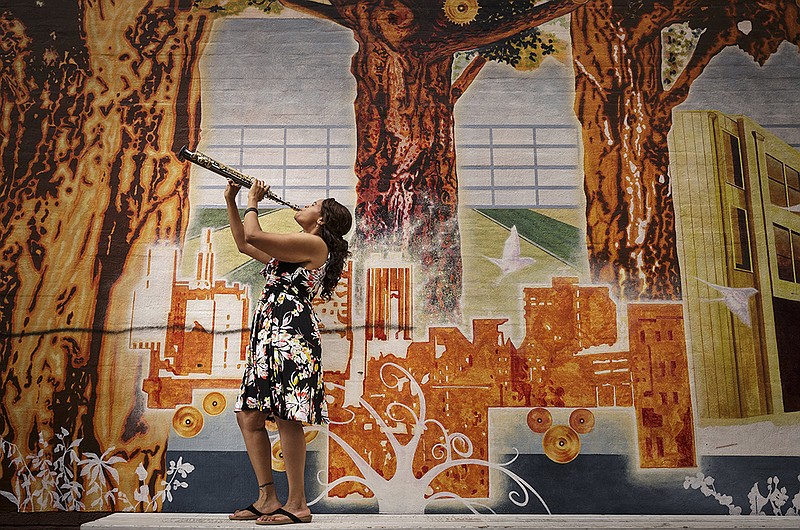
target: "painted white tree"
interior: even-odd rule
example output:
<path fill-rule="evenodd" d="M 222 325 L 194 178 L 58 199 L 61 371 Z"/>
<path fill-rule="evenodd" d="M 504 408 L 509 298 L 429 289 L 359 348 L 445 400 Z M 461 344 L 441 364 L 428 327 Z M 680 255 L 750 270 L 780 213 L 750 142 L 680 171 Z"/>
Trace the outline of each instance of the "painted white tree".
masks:
<path fill-rule="evenodd" d="M 350 482 L 362 484 L 374 494 L 379 506 L 380 513 L 424 513 L 426 506 L 431 502 L 442 499 L 453 499 L 462 503 L 473 513 L 496 513 L 488 504 L 465 498 L 455 493 L 447 491 L 432 492 L 430 485 L 439 475 L 456 466 L 483 466 L 500 472 L 512 480 L 515 486 L 508 494 L 509 501 L 520 507 L 528 505 L 533 495 L 539 501 L 547 513 L 551 513 L 544 500 L 531 484 L 508 468 L 516 459 L 518 454 L 507 462 L 494 463 L 484 459 L 473 458 L 473 445 L 468 436 L 459 432 L 449 432 L 442 423 L 435 419 L 427 418 L 426 398 L 418 382 L 405 368 L 388 361 L 380 367 L 380 379 L 386 389 L 402 392 L 407 382 L 410 395 L 415 401 L 419 412 L 409 405 L 395 401 L 386 406 L 385 416 L 378 412 L 369 402 L 360 397 L 359 403 L 380 427 L 396 458 L 396 469 L 394 474 L 388 478 L 384 477 L 345 440 L 328 429 L 313 427 L 323 432 L 345 451 L 359 471 L 362 476 L 348 475 L 327 484 L 322 477 L 326 470 L 319 471 L 318 480 L 325 487 L 323 492 L 308 504 L 316 504 L 339 484 Z M 414 472 L 413 463 L 424 432 L 431 428 L 439 430 L 443 441 L 431 447 L 432 456 L 439 463 L 427 471 L 418 479 Z M 401 422 L 410 426 L 411 438 L 405 445 L 394 435 L 394 427 Z M 355 420 L 355 414 L 347 408 L 342 407 L 352 415 L 347 421 L 335 423 L 345 424 Z M 344 391 L 343 386 L 327 383 L 331 387 Z"/>

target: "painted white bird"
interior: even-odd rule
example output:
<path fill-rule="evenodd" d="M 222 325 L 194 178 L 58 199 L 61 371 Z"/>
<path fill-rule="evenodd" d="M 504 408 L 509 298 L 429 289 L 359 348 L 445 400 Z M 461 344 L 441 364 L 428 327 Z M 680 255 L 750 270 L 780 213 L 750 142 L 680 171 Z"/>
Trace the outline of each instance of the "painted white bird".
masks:
<path fill-rule="evenodd" d="M 502 256 L 500 259 L 485 257 L 501 269 L 501 274 L 497 282 L 498 283 L 507 275 L 529 266 L 535 262 L 534 258 L 520 256 L 520 242 L 518 233 L 515 225 L 510 229 L 510 234 L 505 242 Z"/>
<path fill-rule="evenodd" d="M 749 307 L 749 299 L 759 291 L 753 287 L 735 288 L 713 284 L 699 278 L 695 278 L 699 281 L 718 291 L 722 296 L 721 298 L 709 299 L 707 301 L 722 301 L 729 309 L 733 313 L 738 317 L 741 322 L 751 328 L 751 317 Z"/>

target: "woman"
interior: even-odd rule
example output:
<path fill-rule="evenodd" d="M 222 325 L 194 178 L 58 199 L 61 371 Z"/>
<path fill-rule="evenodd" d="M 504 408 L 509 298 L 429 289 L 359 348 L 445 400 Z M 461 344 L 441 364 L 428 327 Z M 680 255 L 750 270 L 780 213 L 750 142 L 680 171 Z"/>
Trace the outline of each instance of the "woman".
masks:
<path fill-rule="evenodd" d="M 236 203 L 239 186 L 229 180 L 225 195 L 228 215 L 233 236 L 240 251 L 267 265 L 261 270 L 267 282 L 254 310 L 251 327 L 251 338 L 241 390 L 235 406 L 236 416 L 259 487 L 259 498 L 248 507 L 228 516 L 233 520 L 251 520 L 264 525 L 310 522 L 312 517 L 305 498 L 304 475 L 306 452 L 303 424 L 326 424 L 328 420 L 322 376 L 320 336 L 311 301 L 318 292 L 325 299 L 329 299 L 340 277 L 349 252 L 344 236 L 351 228 L 352 216 L 346 208 L 331 198 L 316 201 L 296 213 L 294 219 L 302 227 L 302 232 L 286 234 L 262 231 L 259 223 L 257 206 L 270 188 L 261 181 L 255 181 L 248 193 L 248 206 L 241 220 Z M 271 465 L 271 443 L 265 427 L 265 420 L 274 420 L 278 426 L 289 489 L 286 503 L 281 505 L 274 488 Z"/>

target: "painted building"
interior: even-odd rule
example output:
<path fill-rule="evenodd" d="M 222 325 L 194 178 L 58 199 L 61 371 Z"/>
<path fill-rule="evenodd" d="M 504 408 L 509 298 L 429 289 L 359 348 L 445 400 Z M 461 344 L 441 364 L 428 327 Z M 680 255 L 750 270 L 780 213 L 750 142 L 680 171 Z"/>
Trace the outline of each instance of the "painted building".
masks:
<path fill-rule="evenodd" d="M 628 304 L 623 321 L 627 321 L 628 335 L 620 343 L 617 305 L 611 298 L 607 287 L 580 285 L 577 278 L 553 278 L 551 286 L 524 288 L 526 336 L 519 349 L 500 330 L 507 319 L 473 320 L 471 339 L 456 327 L 430 327 L 424 340 L 405 338 L 401 309 L 414 291 L 410 268 L 397 261 L 376 260 L 367 269 L 366 306 L 374 308 L 368 328 L 376 329 L 362 345 L 356 344 L 358 333 L 344 332 L 361 327 L 351 321 L 354 304 L 351 283 L 353 265 L 350 261 L 331 302 L 317 303 L 324 333 L 352 353 L 345 371 L 325 371 L 332 405 L 345 407 L 333 413 L 328 451 L 328 483 L 336 484 L 348 477 L 363 475 L 364 464 L 388 481 L 394 480 L 403 466 L 420 477 L 438 465 L 430 450 L 456 433 L 469 443 L 471 457 L 486 461 L 489 454 L 489 410 L 496 407 L 522 408 L 550 418 L 552 408 L 571 408 L 594 426 L 593 410 L 604 407 L 635 409 L 640 468 L 693 467 L 696 461 L 681 304 Z M 188 281 L 175 278 L 170 286 L 152 285 L 147 277 L 133 299 L 134 323 L 150 313 L 137 300 L 164 301 L 170 311 L 162 317 L 172 325 L 157 338 L 141 338 L 133 345 L 150 351 L 150 374 L 143 384 L 151 408 L 177 407 L 172 427 L 183 437 L 193 437 L 202 429 L 203 414 L 191 405 L 194 390 L 205 392 L 211 400 L 225 401 L 220 391 L 238 388 L 239 380 L 229 375 L 241 370 L 248 334 L 245 325 L 235 331 L 238 367 L 231 366 L 228 341 L 221 342 L 221 351 L 192 337 L 230 336 L 230 323 L 247 318 L 246 303 L 233 312 L 224 301 L 232 295 L 245 296 L 247 291 L 213 278 L 214 255 L 210 230 L 204 230 L 195 277 Z M 442 473 L 431 481 L 431 492 L 454 492 L 465 498 L 487 498 L 491 480 L 488 467 L 466 465 Z M 557 443 L 567 444 L 568 457 L 561 456 L 560 447 L 548 447 L 547 455 L 556 462 L 568 463 L 580 453 L 579 425 L 558 425 L 540 430 L 545 447 L 549 436 L 560 436 Z M 330 497 L 374 496 L 369 486 L 352 483 L 331 488 Z M 382 418 L 376 410 L 413 410 L 418 416 Z M 408 454 L 398 448 L 411 442 L 419 429 L 428 432 Z M 226 333 L 209 335 L 203 322 L 224 324 Z M 385 368 L 394 366 L 407 374 L 399 379 Z M 424 427 L 427 420 L 441 427 L 441 434 Z M 162 256 L 175 263 L 174 249 Z M 363 375 L 353 377 L 354 369 L 364 365 Z M 202 408 L 216 411 L 205 399 Z M 352 352 L 372 352 L 365 358 Z M 412 384 L 420 390 L 408 396 Z M 160 355 L 162 347 L 173 355 Z M 190 301 L 205 301 L 198 307 Z"/>
<path fill-rule="evenodd" d="M 675 124 L 670 138 L 671 164 L 681 267 L 688 318 L 687 325 L 699 418 L 707 420 L 722 418 L 743 418 L 800 411 L 800 352 L 795 338 L 800 320 L 800 162 L 800 153 L 747 117 L 710 111 L 684 111 L 675 113 Z"/>
<path fill-rule="evenodd" d="M 148 408 L 172 408 L 177 405 L 191 403 L 193 389 L 210 389 L 235 388 L 239 386 L 250 335 L 248 325 L 250 300 L 247 287 L 214 278 L 214 254 L 211 229 L 205 229 L 202 236 L 203 245 L 197 256 L 195 277 L 187 280 L 177 278 L 177 249 L 166 248 L 148 252 L 147 271 L 140 288 L 134 291 L 130 347 L 137 350 L 145 350 L 149 356 L 149 372 L 141 386 L 148 396 Z M 162 274 L 164 266 L 172 264 L 171 282 L 160 282 L 150 278 L 150 271 L 158 270 L 162 279 L 171 277 Z M 139 324 L 154 319 L 162 324 L 153 326 Z"/>

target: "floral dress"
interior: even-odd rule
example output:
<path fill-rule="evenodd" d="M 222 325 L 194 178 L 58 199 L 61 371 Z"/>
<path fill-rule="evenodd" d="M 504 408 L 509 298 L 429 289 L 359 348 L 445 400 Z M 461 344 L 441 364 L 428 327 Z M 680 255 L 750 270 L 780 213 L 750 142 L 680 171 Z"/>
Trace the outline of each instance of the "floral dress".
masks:
<path fill-rule="evenodd" d="M 254 310 L 251 326 L 251 336 L 243 379 L 235 410 L 258 410 L 268 413 L 268 419 L 278 418 L 312 424 L 328 424 L 321 361 L 321 343 L 318 318 L 312 306 L 312 300 L 320 289 L 325 272 L 325 263 L 319 269 L 309 270 L 300 264 L 279 261 L 273 258 L 261 272 L 267 281 Z"/>

